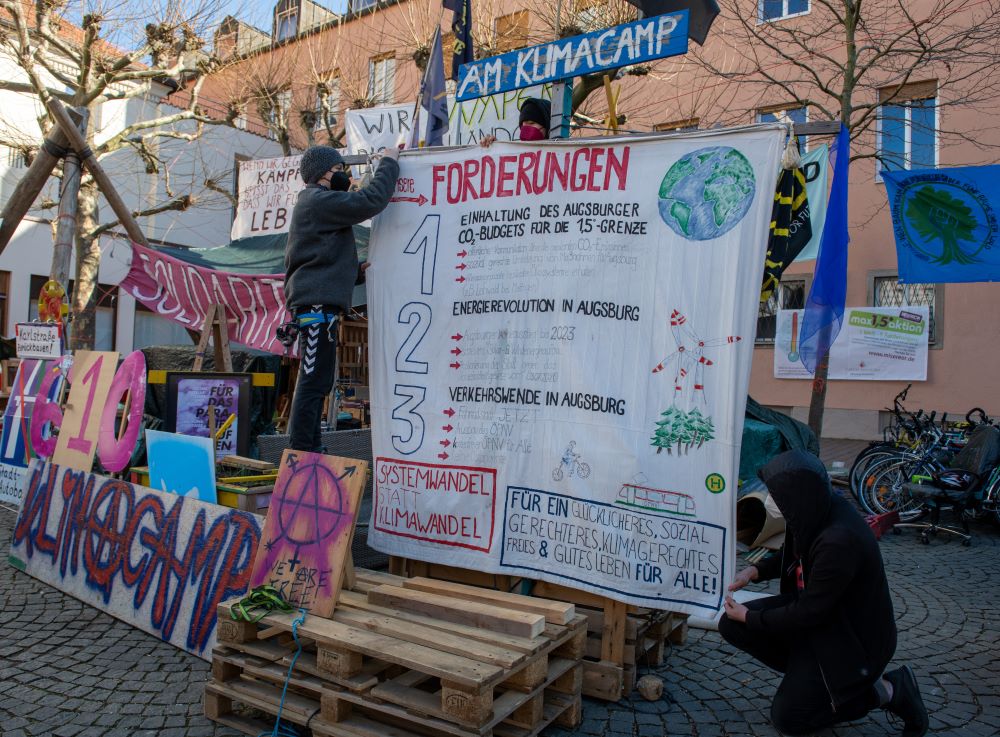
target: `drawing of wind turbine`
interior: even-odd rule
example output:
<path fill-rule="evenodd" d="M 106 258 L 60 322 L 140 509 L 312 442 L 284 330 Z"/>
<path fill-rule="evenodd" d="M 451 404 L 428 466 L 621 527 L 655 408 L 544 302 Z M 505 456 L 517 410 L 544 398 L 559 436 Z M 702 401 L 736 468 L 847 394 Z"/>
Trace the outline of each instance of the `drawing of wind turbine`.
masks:
<path fill-rule="evenodd" d="M 677 346 L 675 351 L 662 360 L 657 366 L 652 369 L 652 373 L 659 373 L 672 364 L 675 365 L 673 407 L 677 405 L 677 400 L 686 396 L 694 404 L 708 405 L 704 389 L 704 369 L 714 363 L 704 355 L 705 349 L 739 342 L 743 339 L 739 336 L 731 336 L 703 341 L 688 324 L 687 317 L 675 308 L 671 313 L 670 323 L 671 333 Z"/>

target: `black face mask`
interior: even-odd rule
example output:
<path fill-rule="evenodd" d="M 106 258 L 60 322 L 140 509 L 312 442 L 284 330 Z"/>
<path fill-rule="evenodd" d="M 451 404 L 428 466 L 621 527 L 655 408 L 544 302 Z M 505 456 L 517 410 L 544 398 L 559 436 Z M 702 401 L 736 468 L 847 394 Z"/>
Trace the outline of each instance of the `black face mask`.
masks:
<path fill-rule="evenodd" d="M 337 171 L 332 174 L 330 182 L 330 189 L 337 191 L 346 191 L 350 188 L 351 180 L 350 176 L 347 172 L 341 171 Z"/>

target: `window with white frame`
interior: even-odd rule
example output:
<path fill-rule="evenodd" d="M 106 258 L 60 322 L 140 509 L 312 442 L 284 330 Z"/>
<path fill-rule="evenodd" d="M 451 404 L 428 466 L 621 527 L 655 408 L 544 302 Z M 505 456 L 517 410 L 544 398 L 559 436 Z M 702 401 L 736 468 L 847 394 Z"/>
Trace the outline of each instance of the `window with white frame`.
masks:
<path fill-rule="evenodd" d="M 871 276 L 870 289 L 872 296 L 872 306 L 880 307 L 927 306 L 929 313 L 929 346 L 941 346 L 942 337 L 941 332 L 940 308 L 943 298 L 941 285 L 926 283 L 900 283 L 896 274 L 875 274 Z"/>
<path fill-rule="evenodd" d="M 320 83 L 325 89 L 322 94 L 317 88 L 314 111 L 316 119 L 313 130 L 325 130 L 325 115 L 329 115 L 331 127 L 336 124 L 341 103 L 340 82 L 339 78 L 334 77 Z"/>
<path fill-rule="evenodd" d="M 293 37 L 297 35 L 298 29 L 298 8 L 293 6 L 286 9 L 278 14 L 276 21 L 275 40 L 281 42 Z"/>
<path fill-rule="evenodd" d="M 804 14 L 810 12 L 810 0 L 759 0 L 759 18 L 761 22 L 773 21 Z"/>
<path fill-rule="evenodd" d="M 808 122 L 808 109 L 805 105 L 798 107 L 781 107 L 765 108 L 757 111 L 756 116 L 757 123 L 776 122 L 790 122 L 793 124 L 803 124 Z M 808 140 L 807 136 L 801 135 L 797 137 L 800 152 L 807 149 Z"/>
<path fill-rule="evenodd" d="M 350 0 L 350 12 L 356 13 L 376 5 L 378 0 Z"/>
<path fill-rule="evenodd" d="M 788 276 L 783 278 L 778 286 L 767 301 L 759 304 L 755 344 L 771 345 L 775 342 L 777 319 L 777 315 L 780 310 L 804 309 L 808 291 L 808 278 L 804 276 Z"/>
<path fill-rule="evenodd" d="M 937 167 L 937 131 L 936 80 L 880 90 L 880 104 L 878 112 L 878 172 Z"/>
<path fill-rule="evenodd" d="M 395 89 L 395 58 L 390 54 L 371 58 L 369 66 L 369 92 L 371 100 L 375 103 L 384 104 L 393 102 Z"/>

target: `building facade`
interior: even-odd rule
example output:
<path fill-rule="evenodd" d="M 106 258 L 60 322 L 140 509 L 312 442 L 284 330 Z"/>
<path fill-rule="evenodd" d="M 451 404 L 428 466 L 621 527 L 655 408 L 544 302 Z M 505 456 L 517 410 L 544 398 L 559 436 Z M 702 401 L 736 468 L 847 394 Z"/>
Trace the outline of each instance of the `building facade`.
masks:
<path fill-rule="evenodd" d="M 164 138 L 157 143 L 157 154 L 165 164 L 161 173 L 151 175 L 135 149 L 127 147 L 101 158 L 101 163 L 129 208 L 139 212 L 184 191 L 194 193 L 195 203 L 185 211 L 170 211 L 139 218 L 139 224 L 151 243 L 202 248 L 228 244 L 234 206 L 227 196 L 206 186 L 206 181 L 231 194 L 235 193 L 234 164 L 238 159 L 280 155 L 280 147 L 259 132 L 209 124 L 194 141 Z M 16 324 L 37 316 L 37 296 L 51 269 L 59 179 L 52 177 L 0 257 L 0 334 L 12 337 Z M 147 311 L 116 286 L 127 273 L 131 258 L 130 242 L 119 229 L 113 228 L 101 236 L 102 259 L 99 276 L 96 348 L 124 352 L 152 345 L 191 342 L 181 327 Z M 4 206 L 28 166 L 31 153 L 42 140 L 39 119 L 44 110 L 23 69 L 15 63 L 6 47 L 0 50 L 0 77 L 6 82 L 0 90 L 0 207 Z M 174 87 L 154 83 L 148 93 L 131 99 L 106 101 L 95 108 L 92 124 L 97 145 L 109 139 L 135 123 L 177 113 L 178 108 L 167 100 Z M 172 132 L 195 133 L 196 123 L 184 121 L 168 126 Z M 46 85 L 56 94 L 63 92 L 62 82 L 51 76 Z M 100 205 L 101 221 L 114 217 L 102 198 Z"/>
<path fill-rule="evenodd" d="M 687 55 L 621 70 L 613 86 L 619 90 L 618 109 L 624 131 L 668 131 L 738 125 L 776 119 L 798 122 L 844 119 L 852 124 L 852 148 L 848 306 L 927 305 L 933 322 L 927 379 L 909 392 L 912 405 L 960 416 L 975 405 L 1000 414 L 1000 382 L 993 371 L 998 293 L 994 284 L 900 285 L 885 192 L 881 169 L 993 164 L 1000 159 L 997 39 L 1000 0 L 914 0 L 904 16 L 893 0 L 865 2 L 864 18 L 852 25 L 819 0 L 720 0 L 723 10 L 703 47 L 692 44 Z M 435 0 L 356 1 L 338 15 L 309 0 L 283 0 L 273 7 L 270 30 L 257 29 L 236 18 L 226 18 L 215 37 L 215 51 L 228 65 L 207 79 L 200 95 L 217 116 L 234 113 L 239 133 L 219 128 L 218 150 L 209 145 L 213 164 L 231 166 L 234 158 L 297 151 L 314 142 L 342 145 L 346 109 L 413 101 L 434 30 L 442 27 L 446 51 L 450 48 L 449 16 Z M 635 9 L 621 0 L 474 0 L 473 34 L 479 58 L 635 19 Z M 810 381 L 773 378 L 774 315 L 777 309 L 801 307 L 810 286 L 813 261 L 789 267 L 774 300 L 761 308 L 750 393 L 760 402 L 804 419 L 810 398 Z M 830 381 L 824 433 L 827 437 L 878 437 L 900 382 Z M 230 213 L 223 209 L 185 213 L 144 224 L 157 238 L 186 246 L 224 242 Z M 604 135 L 607 106 L 600 79 L 574 113 L 574 136 Z M 182 90 L 152 104 L 187 103 Z M 824 142 L 814 136 L 800 142 L 808 148 Z M 119 260 L 111 246 L 108 268 Z M 0 267 L 15 258 L 9 248 Z M 118 176 L 130 177 L 127 164 Z"/>

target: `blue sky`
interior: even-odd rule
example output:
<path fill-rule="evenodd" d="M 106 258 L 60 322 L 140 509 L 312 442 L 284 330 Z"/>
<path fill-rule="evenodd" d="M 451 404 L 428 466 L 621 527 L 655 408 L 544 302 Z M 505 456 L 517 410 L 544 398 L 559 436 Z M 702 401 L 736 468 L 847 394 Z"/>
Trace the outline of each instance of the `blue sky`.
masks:
<path fill-rule="evenodd" d="M 215 24 L 227 15 L 232 15 L 267 32 L 271 31 L 273 7 L 278 0 L 127 0 L 123 3 L 116 4 L 107 0 L 71 0 L 65 16 L 78 25 L 83 14 L 98 8 L 108 8 L 108 17 L 120 20 L 135 13 L 137 17 L 129 18 L 132 22 L 123 25 L 132 26 L 128 31 L 123 27 L 121 32 L 116 35 L 113 29 L 105 27 L 103 37 L 126 47 L 130 45 L 130 39 L 122 37 L 127 34 L 141 29 L 145 22 L 157 16 L 156 8 L 175 6 L 194 6 L 203 5 L 212 7 Z M 318 4 L 335 12 L 346 12 L 347 0 L 315 0 Z"/>

